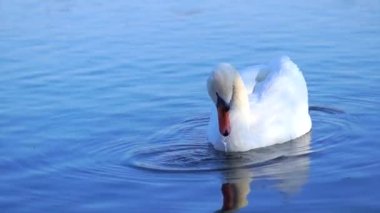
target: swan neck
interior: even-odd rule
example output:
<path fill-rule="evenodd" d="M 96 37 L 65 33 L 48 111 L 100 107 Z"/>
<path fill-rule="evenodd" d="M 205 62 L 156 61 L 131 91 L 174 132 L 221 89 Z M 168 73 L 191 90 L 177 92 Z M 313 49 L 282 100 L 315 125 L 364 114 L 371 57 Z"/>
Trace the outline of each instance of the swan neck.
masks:
<path fill-rule="evenodd" d="M 240 76 L 239 75 L 235 78 L 233 86 L 233 93 L 231 103 L 231 108 L 234 109 L 243 110 L 247 110 L 249 109 L 248 94 L 245 87 L 243 82 Z"/>

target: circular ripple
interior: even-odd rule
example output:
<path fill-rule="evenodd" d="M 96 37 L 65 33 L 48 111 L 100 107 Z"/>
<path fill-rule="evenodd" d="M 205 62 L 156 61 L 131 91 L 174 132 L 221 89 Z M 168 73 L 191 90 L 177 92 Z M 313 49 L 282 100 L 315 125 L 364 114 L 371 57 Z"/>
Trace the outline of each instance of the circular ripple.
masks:
<path fill-rule="evenodd" d="M 290 142 L 253 150 L 248 152 L 236 153 L 225 153 L 217 151 L 207 142 L 206 133 L 205 131 L 208 120 L 206 116 L 186 121 L 168 130 L 159 133 L 149 140 L 145 146 L 141 146 L 136 149 L 127 152 L 125 161 L 127 165 L 135 168 L 165 172 L 205 172 L 225 170 L 236 168 L 260 167 L 277 162 L 285 158 L 290 158 L 304 155 L 310 152 L 310 133 L 304 136 Z"/>
<path fill-rule="evenodd" d="M 345 141 L 353 131 L 355 133 L 354 129 L 357 128 L 352 120 L 355 118 L 348 114 L 343 111 L 338 109 L 323 107 L 312 107 L 310 113 L 312 118 L 313 124 L 312 131 L 316 134 L 313 134 L 313 151 L 315 152 L 325 150 L 331 148 L 340 144 L 340 142 Z"/>
<path fill-rule="evenodd" d="M 224 174 L 246 169 L 251 177 L 274 177 L 278 179 L 285 179 L 283 174 L 299 174 L 304 178 L 309 170 L 310 158 L 310 153 L 320 152 L 337 145 L 336 139 L 347 137 L 347 128 L 351 128 L 351 124 L 345 113 L 334 114 L 316 110 L 311 111 L 313 122 L 313 132 L 292 141 L 241 153 L 227 153 L 216 151 L 207 141 L 206 134 L 208 119 L 207 115 L 184 121 L 174 126 L 159 132 L 145 141 L 134 139 L 109 141 L 102 143 L 97 142 L 87 147 L 86 152 L 87 158 L 78 158 L 80 162 L 75 163 L 76 168 L 69 168 L 75 171 L 70 173 L 75 176 L 95 176 L 121 180 L 126 179 L 130 180 L 143 181 L 157 180 L 157 173 L 168 173 L 168 176 L 163 175 L 159 178 L 175 178 L 186 179 L 187 175 L 173 176 L 169 173 L 183 173 L 190 174 L 220 171 Z M 193 175 L 191 181 L 198 180 Z M 311 147 L 311 138 L 313 138 L 313 144 Z"/>

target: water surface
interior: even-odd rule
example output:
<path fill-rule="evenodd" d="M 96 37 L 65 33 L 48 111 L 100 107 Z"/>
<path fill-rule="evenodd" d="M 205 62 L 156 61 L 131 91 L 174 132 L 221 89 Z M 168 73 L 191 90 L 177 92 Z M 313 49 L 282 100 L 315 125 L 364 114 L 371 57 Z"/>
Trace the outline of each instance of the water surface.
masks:
<path fill-rule="evenodd" d="M 0 209 L 5 212 L 212 212 L 225 208 L 233 208 L 242 212 L 380 212 L 378 183 L 380 178 L 379 110 L 380 102 L 380 4 L 376 1 L 323 0 L 318 2 L 288 1 L 242 1 L 226 2 L 210 0 L 199 3 L 188 1 L 159 3 L 155 1 L 53 1 L 0 1 Z M 206 130 L 211 103 L 207 95 L 205 82 L 209 73 L 219 62 L 230 62 L 239 69 L 259 63 L 265 63 L 280 55 L 289 55 L 299 66 L 307 80 L 313 125 L 312 132 L 297 140 L 244 153 L 228 154 L 217 152 L 207 143 Z"/>

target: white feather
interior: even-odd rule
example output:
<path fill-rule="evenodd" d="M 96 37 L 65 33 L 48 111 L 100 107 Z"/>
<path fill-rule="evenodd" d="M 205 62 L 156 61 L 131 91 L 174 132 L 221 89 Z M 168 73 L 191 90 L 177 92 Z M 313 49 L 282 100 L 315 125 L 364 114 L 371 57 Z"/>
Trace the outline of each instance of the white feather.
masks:
<path fill-rule="evenodd" d="M 310 131 L 312 125 L 308 109 L 308 95 L 306 83 L 302 74 L 298 67 L 287 57 L 283 57 L 265 66 L 263 65 L 249 68 L 239 73 L 230 65 L 223 65 L 218 67 L 210 76 L 208 83 L 208 92 L 214 101 L 213 94 L 218 92 L 221 97 L 225 97 L 231 100 L 224 100 L 231 104 L 230 115 L 231 133 L 226 137 L 222 136 L 219 131 L 218 124 L 218 118 L 215 105 L 213 105 L 208 128 L 208 139 L 217 150 L 234 152 L 239 151 L 246 151 L 252 149 L 285 142 L 294 139 L 303 135 Z"/>

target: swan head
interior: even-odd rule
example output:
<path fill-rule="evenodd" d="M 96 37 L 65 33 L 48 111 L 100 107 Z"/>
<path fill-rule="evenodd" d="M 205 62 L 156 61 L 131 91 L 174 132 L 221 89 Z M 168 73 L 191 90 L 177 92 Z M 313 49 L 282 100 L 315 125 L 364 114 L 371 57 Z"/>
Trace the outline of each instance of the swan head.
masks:
<path fill-rule="evenodd" d="M 229 64 L 222 63 L 218 66 L 210 75 L 207 82 L 208 93 L 210 97 L 214 103 L 217 109 L 218 115 L 218 121 L 220 134 L 224 136 L 229 136 L 231 129 L 230 124 L 229 111 L 230 111 L 233 94 L 235 80 L 238 76 L 238 72 Z"/>

